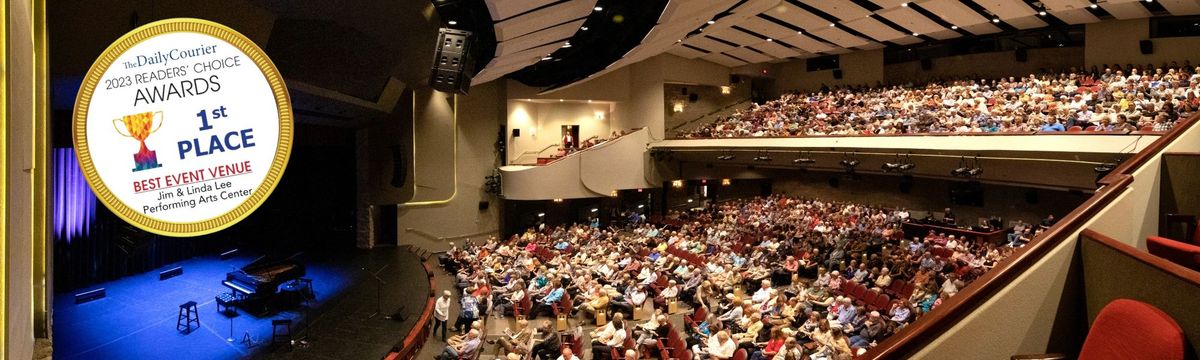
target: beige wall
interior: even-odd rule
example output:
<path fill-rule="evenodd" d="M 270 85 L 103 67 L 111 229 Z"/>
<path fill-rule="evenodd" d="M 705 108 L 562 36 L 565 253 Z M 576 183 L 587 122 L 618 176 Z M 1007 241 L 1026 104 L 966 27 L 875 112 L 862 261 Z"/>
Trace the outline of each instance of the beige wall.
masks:
<path fill-rule="evenodd" d="M 721 94 L 721 86 L 681 84 L 664 84 L 664 97 L 665 129 L 671 129 L 682 124 L 698 119 L 714 111 L 750 98 L 750 84 L 746 82 L 733 86 L 729 86 L 730 94 Z M 683 95 L 683 89 L 687 89 L 688 94 L 698 94 L 697 102 L 690 102 L 687 95 Z M 677 101 L 684 104 L 683 112 L 674 112 L 673 106 Z"/>
<path fill-rule="evenodd" d="M 615 128 L 609 127 L 614 107 L 612 103 L 589 102 L 575 100 L 560 102 L 542 103 L 519 100 L 507 100 L 508 120 L 508 156 L 510 163 L 526 152 L 535 152 L 552 145 L 562 144 L 562 125 L 579 125 L 579 141 L 594 137 L 607 138 Z M 511 129 L 521 129 L 521 137 L 512 137 Z M 551 154 L 554 150 L 548 150 L 546 154 Z"/>
<path fill-rule="evenodd" d="M 819 89 L 823 83 L 831 87 L 838 85 L 868 85 L 873 86 L 884 80 L 883 50 L 869 50 L 865 51 L 857 51 L 841 55 L 839 59 L 843 76 L 841 80 L 833 78 L 833 70 L 826 70 L 807 72 L 806 60 L 797 60 L 780 64 L 774 66 L 771 72 L 776 78 L 776 87 L 781 92 L 796 90 L 807 91 L 813 91 Z"/>
<path fill-rule="evenodd" d="M 980 207 L 951 204 L 948 188 L 953 182 L 946 180 L 922 178 L 913 178 L 910 192 L 906 194 L 898 190 L 902 177 L 889 175 L 866 175 L 856 180 L 847 180 L 839 173 L 811 172 L 807 173 L 793 173 L 789 176 L 776 178 L 772 188 L 773 192 L 834 201 L 847 201 L 891 207 L 901 207 L 923 213 L 927 211 L 940 212 L 949 206 L 956 213 L 960 223 L 967 225 L 976 223 L 980 217 L 999 216 L 1006 221 L 1024 220 L 1028 223 L 1035 223 L 1050 214 L 1060 218 L 1084 201 L 1090 194 L 1035 189 L 998 185 L 984 185 L 984 206 Z M 1026 192 L 1036 193 L 1037 203 L 1026 202 Z M 839 178 L 838 188 L 831 187 L 828 180 L 832 177 Z"/>
<path fill-rule="evenodd" d="M 1200 63 L 1200 54 L 1195 51 L 1200 45 L 1200 37 L 1182 37 L 1149 39 L 1149 19 L 1136 19 L 1134 20 L 1106 21 L 1087 24 L 1085 30 L 1085 62 L 1089 67 L 1116 63 L 1125 64 L 1129 63 L 1142 64 L 1151 63 L 1157 66 L 1165 62 L 1176 61 L 1182 63 L 1188 59 L 1194 64 Z M 1153 54 L 1147 55 L 1141 54 L 1139 44 L 1140 40 L 1153 40 Z"/>
<path fill-rule="evenodd" d="M 884 70 L 887 82 L 892 83 L 921 82 L 932 79 L 976 76 L 989 79 L 998 77 L 1021 76 L 1039 72 L 1039 69 L 1063 69 L 1083 66 L 1084 50 L 1078 47 L 1031 49 L 1027 50 L 1027 62 L 1016 62 L 1014 52 L 1010 51 L 953 56 L 932 59 L 933 66 L 932 70 L 921 70 L 921 61 L 915 61 L 885 65 Z"/>

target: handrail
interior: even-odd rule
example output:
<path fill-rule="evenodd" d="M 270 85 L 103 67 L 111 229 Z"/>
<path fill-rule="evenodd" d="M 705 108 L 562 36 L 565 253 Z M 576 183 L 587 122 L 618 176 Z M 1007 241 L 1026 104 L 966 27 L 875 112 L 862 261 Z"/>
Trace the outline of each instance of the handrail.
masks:
<path fill-rule="evenodd" d="M 1196 123 L 1200 117 L 1200 112 L 1178 125 L 1120 166 L 1099 182 L 1103 186 L 1091 197 L 1027 245 L 1017 250 L 1008 258 L 1000 262 L 992 269 L 964 288 L 955 296 L 947 299 L 939 306 L 878 344 L 856 359 L 901 359 L 906 358 L 952 327 L 959 321 L 1043 258 L 1049 251 L 1068 239 L 1077 232 L 1100 211 L 1109 205 L 1125 192 L 1134 179 L 1132 174 L 1151 159 L 1164 151 L 1166 147 Z"/>
<path fill-rule="evenodd" d="M 625 138 L 629 135 L 646 128 L 644 127 L 638 127 L 640 128 L 635 128 L 630 131 L 615 138 L 610 139 L 603 142 L 587 148 L 579 149 L 573 152 L 567 154 L 561 157 L 556 158 L 544 164 L 537 164 L 540 166 L 548 165 L 563 159 L 579 154 L 596 149 L 601 148 L 618 140 Z"/>
<path fill-rule="evenodd" d="M 713 115 L 720 112 L 725 111 L 732 107 L 743 105 L 747 102 L 751 101 L 753 98 L 743 98 L 734 103 L 725 106 L 714 110 L 708 113 L 691 120 L 689 120 L 675 126 L 668 130 L 668 132 L 674 132 L 683 127 Z"/>
<path fill-rule="evenodd" d="M 560 145 L 561 144 L 550 144 L 545 147 L 539 150 L 535 151 L 527 151 L 523 152 L 510 162 L 514 164 L 518 164 L 518 160 L 525 157 L 529 155 L 534 155 L 536 159 L 536 157 L 540 157 L 540 154 L 550 149 Z"/>
<path fill-rule="evenodd" d="M 1162 135 L 1169 134 L 1169 132 L 1143 131 L 1105 131 L 1055 132 L 1026 131 L 1022 132 L 981 132 L 977 133 L 949 132 L 910 133 L 892 134 L 838 134 L 816 135 L 778 136 L 745 136 L 723 137 L 670 137 L 665 140 L 719 140 L 742 139 L 782 139 L 805 138 L 831 138 L 854 137 L 909 137 L 932 136 L 1007 136 L 1030 135 L 1088 135 L 1092 136 L 1113 135 Z M 1178 125 L 1177 128 L 1183 125 Z"/>
<path fill-rule="evenodd" d="M 430 292 L 424 310 L 413 327 L 403 339 L 399 348 L 394 347 L 390 353 L 397 353 L 395 359 L 408 360 L 414 359 L 426 342 L 427 338 L 431 333 L 431 321 L 435 305 L 435 293 L 436 286 L 433 275 L 429 266 L 423 263 L 422 267 L 427 276 L 429 282 Z"/>
<path fill-rule="evenodd" d="M 1081 237 L 1095 241 L 1099 244 L 1110 248 L 1158 270 L 1169 274 L 1195 286 L 1200 286 L 1200 273 L 1191 269 L 1141 250 L 1127 244 L 1121 242 L 1095 230 L 1089 229 L 1082 230 Z"/>

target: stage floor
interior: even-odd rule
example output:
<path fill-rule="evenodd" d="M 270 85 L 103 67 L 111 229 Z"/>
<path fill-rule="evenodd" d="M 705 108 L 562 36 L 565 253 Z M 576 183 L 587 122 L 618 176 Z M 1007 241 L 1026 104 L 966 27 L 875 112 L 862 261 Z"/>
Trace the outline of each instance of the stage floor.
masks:
<path fill-rule="evenodd" d="M 232 318 L 233 342 L 229 342 L 231 319 L 216 311 L 214 296 L 229 290 L 221 284 L 226 274 L 254 260 L 248 256 L 221 261 L 216 257 L 200 257 L 163 267 L 183 266 L 185 274 L 163 281 L 158 280 L 158 270 L 97 285 L 80 291 L 103 287 L 107 289 L 107 298 L 76 305 L 72 293 L 56 294 L 53 317 L 54 358 L 59 359 L 229 359 L 252 358 L 307 359 L 379 359 L 408 332 L 430 291 L 419 258 L 400 248 L 384 248 L 369 251 L 349 250 L 340 254 L 321 254 L 326 258 L 305 262 L 307 277 L 312 279 L 316 297 L 308 314 L 311 324 L 305 333 L 306 320 L 303 308 L 291 309 L 260 318 L 244 312 Z M 270 347 L 271 319 L 293 319 L 293 339 L 307 334 L 311 346 L 304 348 Z M 186 335 L 176 330 L 179 305 L 188 301 L 197 301 L 201 327 Z M 369 272 L 381 269 L 380 276 L 387 284 L 381 288 L 383 313 L 372 319 L 366 318 L 376 310 L 376 282 Z M 409 316 L 406 322 L 381 319 L 401 306 Z M 240 343 L 247 332 L 259 344 L 252 347 Z"/>

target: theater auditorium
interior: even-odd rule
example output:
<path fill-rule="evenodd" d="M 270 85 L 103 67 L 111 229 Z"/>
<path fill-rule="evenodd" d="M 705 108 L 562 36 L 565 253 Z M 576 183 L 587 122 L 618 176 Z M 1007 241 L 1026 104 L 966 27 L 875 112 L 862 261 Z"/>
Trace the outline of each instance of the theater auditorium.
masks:
<path fill-rule="evenodd" d="M 1200 0 L 700 0 L 0 1 L 0 341 L 2 359 L 737 360 L 1016 359 L 1197 359 L 1200 346 Z"/>

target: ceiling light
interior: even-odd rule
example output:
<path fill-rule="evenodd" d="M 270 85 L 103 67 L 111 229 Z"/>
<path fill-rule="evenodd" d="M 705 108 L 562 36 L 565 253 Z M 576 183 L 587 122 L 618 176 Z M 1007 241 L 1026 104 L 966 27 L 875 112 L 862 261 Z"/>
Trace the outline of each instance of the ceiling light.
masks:
<path fill-rule="evenodd" d="M 558 99 L 559 102 L 564 102 L 564 99 Z"/>
<path fill-rule="evenodd" d="M 710 20 L 706 22 L 708 23 L 707 24 L 711 25 L 716 23 L 715 22 L 714 20 Z"/>
<path fill-rule="evenodd" d="M 771 42 L 773 42 L 773 39 L 771 38 L 767 38 L 766 41 Z"/>
<path fill-rule="evenodd" d="M 457 25 L 457 21 L 451 20 L 447 22 L 449 23 L 447 24 L 452 25 Z"/>
<path fill-rule="evenodd" d="M 999 23 L 1000 21 L 1000 19 L 998 18 L 993 18 L 992 21 L 994 23 Z"/>
<path fill-rule="evenodd" d="M 592 211 L 590 212 L 598 212 L 598 208 L 594 208 L 590 210 Z"/>
<path fill-rule="evenodd" d="M 908 7 L 909 3 L 907 2 L 905 2 L 900 4 L 903 7 Z"/>
<path fill-rule="evenodd" d="M 589 28 L 587 26 L 583 26 L 579 29 L 582 31 L 587 31 Z"/>
<path fill-rule="evenodd" d="M 682 39 L 679 39 L 678 41 L 677 39 L 677 43 L 681 43 L 682 41 Z"/>
<path fill-rule="evenodd" d="M 1047 14 L 1047 12 L 1045 11 L 1040 11 L 1039 10 L 1038 15 L 1042 16 L 1046 16 Z"/>
<path fill-rule="evenodd" d="M 803 34 L 803 31 L 797 31 L 797 34 Z"/>
<path fill-rule="evenodd" d="M 830 23 L 829 26 L 831 27 L 835 27 L 836 25 L 836 23 Z"/>
<path fill-rule="evenodd" d="M 1153 0 L 1146 0 L 1144 1 L 1148 3 L 1153 2 Z"/>
<path fill-rule="evenodd" d="M 602 11 L 603 9 L 603 7 L 599 6 L 597 6 L 592 9 L 595 11 Z"/>
<path fill-rule="evenodd" d="M 570 48 L 571 46 L 570 42 L 568 41 L 567 43 L 566 41 L 562 47 L 565 48 Z"/>
<path fill-rule="evenodd" d="M 911 34 L 913 35 L 911 36 L 917 37 L 915 36 L 919 36 L 919 33 L 915 32 Z"/>
<path fill-rule="evenodd" d="M 536 216 L 540 217 L 544 217 L 545 215 L 545 213 L 540 213 Z"/>
<path fill-rule="evenodd" d="M 1090 3 L 1090 8 L 1095 9 L 1099 6 L 1098 5 L 1094 3 L 1092 3 L 1091 5 Z"/>
<path fill-rule="evenodd" d="M 954 26 L 951 26 L 952 31 L 953 30 L 957 30 L 959 27 L 956 25 L 952 25 Z"/>
<path fill-rule="evenodd" d="M 546 56 L 541 58 L 541 60 L 545 61 L 554 59 L 549 55 Z"/>

